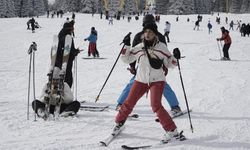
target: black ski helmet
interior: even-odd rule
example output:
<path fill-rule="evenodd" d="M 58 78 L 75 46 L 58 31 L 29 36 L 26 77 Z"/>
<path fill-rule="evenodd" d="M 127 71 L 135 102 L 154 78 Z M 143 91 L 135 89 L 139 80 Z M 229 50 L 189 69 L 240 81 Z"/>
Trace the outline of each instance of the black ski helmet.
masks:
<path fill-rule="evenodd" d="M 150 23 L 155 23 L 155 19 L 153 15 L 152 14 L 148 14 L 144 16 L 143 21 L 143 22 L 142 26 L 146 26 L 144 25 Z"/>

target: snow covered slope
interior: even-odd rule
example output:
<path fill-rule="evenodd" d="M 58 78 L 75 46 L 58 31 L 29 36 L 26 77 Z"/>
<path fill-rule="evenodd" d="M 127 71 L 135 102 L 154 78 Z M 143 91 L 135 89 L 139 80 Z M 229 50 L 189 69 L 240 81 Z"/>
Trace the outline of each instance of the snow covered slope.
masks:
<path fill-rule="evenodd" d="M 107 149 L 118 150 L 122 144 L 135 145 L 155 143 L 162 139 L 164 132 L 160 125 L 154 121 L 155 117 L 150 108 L 149 100 L 144 96 L 133 110 L 141 116 L 138 120 L 128 120 L 124 131 L 107 148 L 99 146 L 99 141 L 108 136 L 114 125 L 114 120 L 116 113 L 112 111 L 96 112 L 79 111 L 78 115 L 73 118 L 61 118 L 57 121 L 44 121 L 40 119 L 34 120 L 34 114 L 30 110 L 30 121 L 26 118 L 27 106 L 27 96 L 29 56 L 26 51 L 33 40 L 39 45 L 36 54 L 36 97 L 38 98 L 43 85 L 47 82 L 47 74 L 50 61 L 50 51 L 53 35 L 59 32 L 66 17 L 62 18 L 36 18 L 42 28 L 37 30 L 33 35 L 26 27 L 27 18 L 0 19 L 0 43 L 1 47 L 0 86 L 0 149 L 5 150 L 11 149 L 15 150 L 44 149 L 48 150 L 61 149 L 98 150 Z M 203 16 L 200 31 L 193 31 L 196 15 L 184 16 L 179 16 L 180 22 L 175 22 L 175 16 L 161 16 L 161 21 L 158 25 L 159 31 L 163 33 L 165 20 L 173 24 L 170 35 L 171 41 L 168 45 L 170 52 L 177 46 L 185 58 L 180 61 L 181 69 L 189 105 L 192 110 L 191 116 L 194 129 L 194 133 L 191 132 L 187 115 L 176 119 L 175 120 L 179 130 L 184 130 L 184 133 L 189 140 L 183 142 L 173 143 L 155 148 L 153 149 L 170 150 L 224 150 L 228 149 L 237 150 L 243 150 L 250 149 L 250 92 L 250 41 L 250 37 L 240 37 L 239 31 L 230 31 L 233 42 L 229 52 L 232 61 L 228 62 L 216 61 L 210 61 L 209 58 L 216 58 L 220 56 L 215 38 L 222 36 L 219 29 L 222 25 L 228 28 L 224 21 L 225 16 L 235 21 L 240 19 L 244 22 L 250 23 L 250 15 L 221 14 L 221 25 L 215 24 L 215 16 Z M 85 50 L 78 55 L 78 101 L 86 100 L 94 102 L 116 59 L 122 46 L 118 44 L 128 32 L 132 32 L 132 36 L 142 29 L 142 18 L 138 21 L 132 20 L 129 24 L 126 20 L 114 21 L 114 26 L 109 26 L 107 20 L 100 20 L 98 15 L 76 14 L 75 35 L 75 46 Z M 114 106 L 119 95 L 124 87 L 129 81 L 131 74 L 126 70 L 127 65 L 119 60 L 100 97 L 99 103 L 104 103 Z M 92 25 L 96 28 L 99 36 L 97 46 L 101 56 L 108 59 L 96 60 L 85 60 L 81 57 L 86 57 L 88 44 L 83 39 L 89 35 Z M 182 109 L 186 109 L 178 68 L 169 71 L 167 80 L 176 93 Z M 209 18 L 213 25 L 213 33 L 209 36 L 206 26 Z M 166 100 L 162 99 L 165 108 L 170 110 Z M 187 17 L 191 18 L 191 22 L 186 22 Z"/>

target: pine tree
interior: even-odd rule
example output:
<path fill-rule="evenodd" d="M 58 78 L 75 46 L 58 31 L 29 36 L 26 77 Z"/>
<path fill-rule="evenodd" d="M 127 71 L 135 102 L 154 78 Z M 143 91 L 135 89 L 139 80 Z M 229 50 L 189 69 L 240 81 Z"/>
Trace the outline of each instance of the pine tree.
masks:
<path fill-rule="evenodd" d="M 0 17 L 3 18 L 5 17 L 7 9 L 6 6 L 6 0 L 1 0 L 0 3 Z"/>
<path fill-rule="evenodd" d="M 94 11 L 94 14 L 97 10 L 98 2 L 97 0 L 81 0 L 80 4 L 81 2 L 81 5 L 80 12 L 89 13 L 93 13 Z"/>
<path fill-rule="evenodd" d="M 0 16 L 1 18 L 6 17 L 14 17 L 15 15 L 15 11 L 14 2 L 11 0 L 1 0 L 0 3 Z"/>
<path fill-rule="evenodd" d="M 45 13 L 45 9 L 44 2 L 43 0 L 34 0 L 32 1 L 33 7 L 32 5 L 33 11 L 33 15 L 36 16 L 43 15 Z"/>
<path fill-rule="evenodd" d="M 243 0 L 242 3 L 240 11 L 240 13 L 250 13 L 250 0 Z"/>

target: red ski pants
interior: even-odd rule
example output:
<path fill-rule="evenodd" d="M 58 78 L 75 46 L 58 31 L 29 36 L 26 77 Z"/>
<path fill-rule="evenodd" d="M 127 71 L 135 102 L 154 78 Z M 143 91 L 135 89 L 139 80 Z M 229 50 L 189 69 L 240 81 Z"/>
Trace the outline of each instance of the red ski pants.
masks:
<path fill-rule="evenodd" d="M 125 121 L 130 113 L 131 113 L 138 100 L 149 90 L 150 90 L 150 100 L 152 109 L 155 114 L 156 112 L 156 114 L 159 119 L 162 126 L 166 131 L 170 131 L 176 129 L 176 126 L 172 119 L 162 105 L 161 102 L 162 95 L 165 83 L 164 81 L 154 82 L 149 85 L 136 81 L 134 81 L 129 94 L 127 98 L 121 107 L 116 117 L 116 121 L 114 122 L 119 123 Z"/>

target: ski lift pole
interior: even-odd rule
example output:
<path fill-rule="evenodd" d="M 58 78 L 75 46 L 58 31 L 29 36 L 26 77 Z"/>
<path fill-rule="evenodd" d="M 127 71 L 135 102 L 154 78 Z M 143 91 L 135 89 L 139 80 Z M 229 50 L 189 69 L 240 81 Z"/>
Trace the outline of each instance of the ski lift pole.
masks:
<path fill-rule="evenodd" d="M 121 49 L 115 62 L 112 67 L 110 72 L 109 72 L 108 76 L 105 81 L 97 97 L 96 98 L 95 102 L 97 102 L 99 99 L 100 95 L 106 84 L 113 70 L 116 65 L 119 58 L 121 54 L 123 49 L 124 49 L 125 45 L 124 43 Z M 131 38 L 130 37 L 131 33 L 130 31 L 125 37 L 124 39 L 127 37 Z M 124 42 L 120 43 L 120 46 L 122 43 Z"/>

